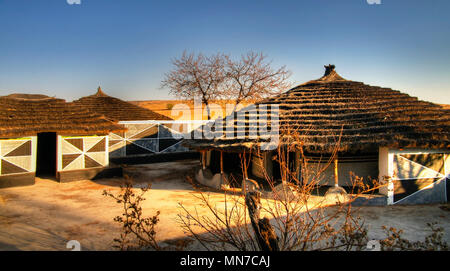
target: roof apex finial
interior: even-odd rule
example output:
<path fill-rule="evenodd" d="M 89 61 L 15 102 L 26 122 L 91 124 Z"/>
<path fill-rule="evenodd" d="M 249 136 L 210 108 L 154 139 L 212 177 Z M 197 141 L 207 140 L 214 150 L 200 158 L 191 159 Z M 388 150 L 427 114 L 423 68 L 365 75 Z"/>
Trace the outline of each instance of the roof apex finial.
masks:
<path fill-rule="evenodd" d="M 341 77 L 335 70 L 335 65 L 331 64 L 323 66 L 326 68 L 324 76 L 316 80 L 312 80 L 315 82 L 326 82 L 343 81 L 347 81 L 347 80 Z"/>
<path fill-rule="evenodd" d="M 102 90 L 100 85 L 97 89 L 97 93 L 94 95 L 99 96 L 107 96 Z"/>
<path fill-rule="evenodd" d="M 326 76 L 332 73 L 333 72 L 335 72 L 335 65 L 331 64 L 327 65 L 324 66 L 326 70 L 325 71 L 324 77 L 325 76 Z"/>

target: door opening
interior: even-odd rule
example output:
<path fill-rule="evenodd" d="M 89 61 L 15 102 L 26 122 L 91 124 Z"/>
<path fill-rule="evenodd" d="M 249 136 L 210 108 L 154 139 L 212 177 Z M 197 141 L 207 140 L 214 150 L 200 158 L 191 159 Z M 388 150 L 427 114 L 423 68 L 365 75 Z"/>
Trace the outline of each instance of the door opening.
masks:
<path fill-rule="evenodd" d="M 50 132 L 48 133 L 38 133 L 37 138 L 37 144 L 36 167 L 36 175 L 42 177 L 49 177 L 54 178 L 56 177 L 57 153 L 57 138 L 55 132 Z"/>

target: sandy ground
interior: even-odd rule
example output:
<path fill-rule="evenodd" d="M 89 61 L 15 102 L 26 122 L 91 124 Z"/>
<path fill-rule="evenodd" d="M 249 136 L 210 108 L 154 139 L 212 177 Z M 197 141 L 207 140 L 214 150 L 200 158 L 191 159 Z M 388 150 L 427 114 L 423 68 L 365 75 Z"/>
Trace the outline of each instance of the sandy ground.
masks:
<path fill-rule="evenodd" d="M 111 198 L 102 195 L 104 189 L 117 194 L 120 190 L 121 178 L 90 181 L 81 181 L 69 183 L 58 183 L 52 180 L 37 179 L 35 186 L 0 189 L 0 250 L 67 250 L 66 243 L 70 240 L 76 240 L 80 242 L 83 250 L 112 250 L 113 239 L 120 235 L 120 225 L 113 221 L 113 217 L 121 214 L 121 207 Z M 159 240 L 172 244 L 174 240 L 185 237 L 185 235 L 177 223 L 177 216 L 180 212 L 179 202 L 192 211 L 196 208 L 202 216 L 210 213 L 199 206 L 199 201 L 195 196 L 199 192 L 182 177 L 198 163 L 198 161 L 184 161 L 131 166 L 128 171 L 135 172 L 136 186 L 152 183 L 152 189 L 145 194 L 146 201 L 143 205 L 144 215 L 153 215 L 158 209 L 161 213 L 157 231 Z M 445 228 L 445 240 L 450 244 L 450 212 L 440 205 L 418 206 L 364 207 L 359 211 L 369 229 L 369 238 L 378 239 L 383 237 L 381 225 L 392 226 L 405 231 L 405 236 L 411 240 L 422 240 L 428 233 L 426 223 L 435 221 Z M 224 202 L 224 194 L 211 192 L 211 200 L 219 204 Z M 199 249 L 196 245 L 189 249 Z"/>
<path fill-rule="evenodd" d="M 111 250 L 114 238 L 120 236 L 120 226 L 112 218 L 122 213 L 121 207 L 112 198 L 101 195 L 104 190 L 117 194 L 120 190 L 120 185 L 124 180 L 120 178 L 91 181 L 87 180 L 68 183 L 58 183 L 52 180 L 42 179 L 37 178 L 35 186 L 0 189 L 0 250 L 66 250 L 66 243 L 70 240 L 76 240 L 80 242 L 83 250 Z M 155 214 L 158 209 L 161 213 L 158 228 L 158 236 L 160 240 L 170 240 L 180 238 L 185 236 L 183 232 L 177 225 L 177 215 L 180 211 L 179 203 L 194 208 L 197 204 L 196 199 L 193 195 L 197 193 L 190 184 L 184 181 L 184 174 L 197 165 L 199 161 L 184 161 L 133 166 L 126 170 L 139 173 L 135 175 L 136 187 L 145 186 L 152 182 L 152 189 L 145 194 L 146 201 L 143 205 L 144 214 L 149 216 Z M 213 193 L 211 198 L 221 202 L 223 196 L 219 193 Z"/>

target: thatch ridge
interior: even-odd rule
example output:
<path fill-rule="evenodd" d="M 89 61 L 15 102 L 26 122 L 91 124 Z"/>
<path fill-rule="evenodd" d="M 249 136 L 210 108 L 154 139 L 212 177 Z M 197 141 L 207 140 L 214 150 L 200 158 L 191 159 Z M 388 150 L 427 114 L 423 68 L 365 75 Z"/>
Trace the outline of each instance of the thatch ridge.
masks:
<path fill-rule="evenodd" d="M 6 96 L 0 97 L 0 138 L 32 136 L 42 132 L 56 132 L 61 135 L 105 135 L 114 131 L 125 131 L 123 126 L 109 120 L 100 115 L 90 112 L 84 107 L 66 102 L 65 100 L 38 94 L 14 94 Z"/>
<path fill-rule="evenodd" d="M 334 65 L 329 65 L 325 74 L 322 78 L 299 85 L 286 92 L 261 101 L 255 104 L 272 104 L 279 105 L 279 114 L 280 132 L 283 136 L 282 143 L 288 133 L 298 133 L 302 144 L 308 152 L 330 152 L 335 146 L 341 133 L 339 151 L 375 151 L 381 146 L 403 148 L 450 148 L 450 110 L 444 109 L 439 105 L 419 100 L 399 91 L 381 87 L 367 85 L 361 82 L 347 80 L 338 75 L 334 69 Z M 265 117 L 270 119 L 271 111 L 265 115 L 253 110 L 246 112 L 246 120 L 242 122 L 234 121 L 233 126 L 234 132 L 245 131 L 246 138 L 226 137 L 227 133 L 216 132 L 215 140 L 187 140 L 188 145 L 195 148 L 237 148 L 245 146 L 254 146 L 262 138 L 254 139 L 248 137 L 250 127 L 257 127 L 255 117 Z"/>
<path fill-rule="evenodd" d="M 168 117 L 150 110 L 105 94 L 99 86 L 96 94 L 80 98 L 72 103 L 83 106 L 91 111 L 105 116 L 106 118 L 117 121 L 149 120 L 173 120 Z"/>

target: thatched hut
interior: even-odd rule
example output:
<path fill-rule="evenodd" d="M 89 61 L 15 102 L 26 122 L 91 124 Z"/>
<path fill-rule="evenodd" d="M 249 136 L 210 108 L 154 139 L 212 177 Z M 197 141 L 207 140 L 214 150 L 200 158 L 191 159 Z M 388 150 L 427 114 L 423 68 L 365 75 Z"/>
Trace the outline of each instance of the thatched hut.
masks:
<path fill-rule="evenodd" d="M 430 102 L 426 102 L 389 88 L 370 86 L 360 82 L 347 80 L 336 73 L 334 65 L 328 65 L 324 77 L 297 86 L 286 92 L 236 112 L 235 116 L 240 114 L 245 116 L 244 120 L 229 122 L 223 130 L 211 128 L 214 139 L 197 139 L 186 141 L 187 145 L 202 152 L 203 169 L 196 176 L 204 181 L 219 184 L 223 172 L 241 172 L 238 154 L 245 152 L 254 154 L 261 149 L 262 144 L 268 144 L 269 137 L 264 137 L 262 133 L 255 134 L 255 127 L 270 127 L 279 129 L 279 140 L 276 144 L 300 144 L 304 152 L 302 157 L 309 161 L 306 169 L 299 163 L 301 153 L 292 153 L 293 168 L 304 183 L 309 181 L 302 177 L 302 172 L 312 171 L 327 160 L 336 151 L 334 162 L 322 174 L 320 184 L 332 186 L 348 186 L 353 174 L 368 180 L 372 178 L 389 183 L 378 192 L 385 195 L 389 204 L 415 202 L 444 201 L 448 198 L 446 177 L 450 172 L 450 111 Z M 263 179 L 263 171 L 267 172 L 270 177 L 276 179 L 280 178 L 280 173 L 273 159 L 274 151 L 262 151 L 262 155 L 254 155 L 250 158 L 252 162 L 247 170 L 248 178 L 259 180 Z M 262 111 L 261 105 L 276 105 L 280 110 Z M 275 128 L 271 123 L 272 119 L 280 122 Z M 291 139 L 294 130 L 296 134 L 295 140 Z"/>
<path fill-rule="evenodd" d="M 147 109 L 122 100 L 108 95 L 98 86 L 97 92 L 92 95 L 83 97 L 73 102 L 73 103 L 84 106 L 86 108 L 92 111 L 105 116 L 107 118 L 116 121 L 127 121 L 150 120 L 173 120 L 168 117 Z"/>
<path fill-rule="evenodd" d="M 150 110 L 105 94 L 100 87 L 95 94 L 80 98 L 72 103 L 83 106 L 93 112 L 104 115 L 106 118 L 117 121 L 127 128 L 127 132 L 110 133 L 109 138 L 110 145 L 109 148 L 111 158 L 145 156 L 152 155 L 156 153 L 164 153 L 188 150 L 180 144 L 181 139 L 179 138 L 178 133 L 170 128 L 172 124 L 173 120 L 168 117 Z"/>
<path fill-rule="evenodd" d="M 93 113 L 82 107 L 68 103 L 63 100 L 42 95 L 24 94 L 13 94 L 6 96 L 0 97 L 0 187 L 34 184 L 35 175 L 54 177 L 61 182 L 81 179 L 92 178 L 102 173 L 109 164 L 107 148 L 108 144 L 108 134 L 112 132 L 125 131 L 124 127 Z"/>

